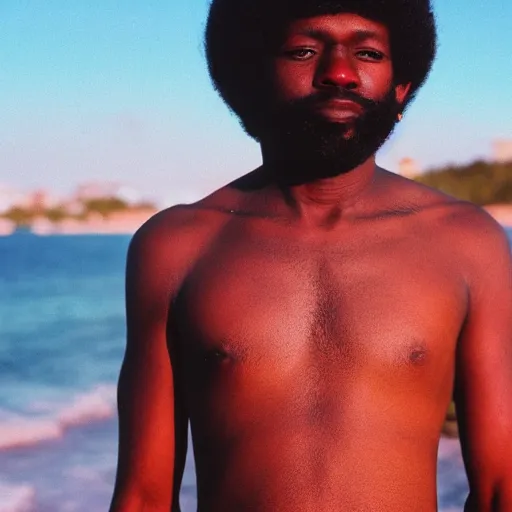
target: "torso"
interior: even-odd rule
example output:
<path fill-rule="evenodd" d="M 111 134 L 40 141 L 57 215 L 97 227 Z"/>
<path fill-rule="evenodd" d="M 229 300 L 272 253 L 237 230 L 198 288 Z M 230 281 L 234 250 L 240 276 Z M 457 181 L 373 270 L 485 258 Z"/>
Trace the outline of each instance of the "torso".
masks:
<path fill-rule="evenodd" d="M 436 511 L 436 460 L 439 435 L 452 390 L 456 344 L 466 311 L 467 292 L 459 260 L 446 244 L 448 240 L 417 215 L 351 219 L 325 231 L 299 229 L 291 222 L 231 213 L 189 271 L 174 301 L 182 387 L 192 429 L 198 478 L 199 511 L 309 512 L 370 511 Z"/>

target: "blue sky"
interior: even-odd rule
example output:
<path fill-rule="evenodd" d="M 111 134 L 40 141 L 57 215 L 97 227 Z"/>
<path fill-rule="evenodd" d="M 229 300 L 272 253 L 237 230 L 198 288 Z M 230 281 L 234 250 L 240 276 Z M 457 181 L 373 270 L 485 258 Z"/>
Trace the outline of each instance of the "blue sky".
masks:
<path fill-rule="evenodd" d="M 216 95 L 209 82 L 202 47 L 202 37 L 209 0 L 1 0 L 0 5 L 0 110 L 3 121 L 0 126 L 0 181 L 24 189 L 43 187 L 60 192 L 70 191 L 77 183 L 95 180 L 121 181 L 140 189 L 143 194 L 165 203 L 195 199 L 260 164 L 259 147 L 247 137 Z M 399 160 L 406 156 L 416 158 L 423 168 L 490 157 L 494 138 L 512 138 L 512 38 L 510 27 L 512 4 L 509 0 L 436 0 L 435 5 L 439 25 L 440 53 L 431 76 L 394 136 L 379 154 L 378 163 L 395 171 Z"/>

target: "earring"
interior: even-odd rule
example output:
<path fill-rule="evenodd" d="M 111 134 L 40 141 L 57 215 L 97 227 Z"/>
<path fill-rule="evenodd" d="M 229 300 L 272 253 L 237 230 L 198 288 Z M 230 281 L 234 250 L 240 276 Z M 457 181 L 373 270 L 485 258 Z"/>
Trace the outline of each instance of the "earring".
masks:
<path fill-rule="evenodd" d="M 400 122 L 401 122 L 403 118 L 403 114 L 401 113 L 399 113 L 397 117 L 399 123 Z"/>

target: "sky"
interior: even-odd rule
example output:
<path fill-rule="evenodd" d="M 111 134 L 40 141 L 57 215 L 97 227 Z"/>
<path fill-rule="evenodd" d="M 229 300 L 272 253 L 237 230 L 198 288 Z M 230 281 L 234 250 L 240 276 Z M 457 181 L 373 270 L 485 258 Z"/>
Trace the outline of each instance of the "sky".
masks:
<path fill-rule="evenodd" d="M 26 190 L 42 187 L 61 195 L 72 191 L 77 184 L 95 181 L 118 181 L 139 190 L 142 196 L 163 205 L 193 201 L 261 164 L 259 146 L 245 135 L 235 117 L 227 110 L 211 86 L 207 72 L 202 41 L 209 0 L 0 0 L 0 163 L 0 183 Z M 512 138 L 512 37 L 512 2 L 508 0 L 434 0 L 440 43 L 438 57 L 430 77 L 393 136 L 378 155 L 377 163 L 395 172 L 402 157 L 413 157 L 424 170 L 450 163 L 463 164 L 479 158 L 491 158 L 493 139 Z"/>

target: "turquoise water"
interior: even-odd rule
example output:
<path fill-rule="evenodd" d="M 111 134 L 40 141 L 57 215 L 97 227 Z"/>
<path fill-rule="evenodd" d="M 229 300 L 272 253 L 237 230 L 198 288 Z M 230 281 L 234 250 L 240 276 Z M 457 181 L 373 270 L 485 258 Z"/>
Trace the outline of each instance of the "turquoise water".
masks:
<path fill-rule="evenodd" d="M 107 510 L 113 488 L 117 453 L 117 423 L 115 413 L 115 387 L 125 345 L 124 306 L 124 267 L 129 236 L 38 237 L 22 234 L 0 239 L 1 264 L 0 269 L 0 512 L 85 512 Z M 457 441 L 444 441 L 440 447 L 438 479 L 440 508 L 444 512 L 461 510 L 467 488 Z M 192 458 L 189 454 L 181 498 L 184 512 L 195 511 L 195 476 Z"/>

